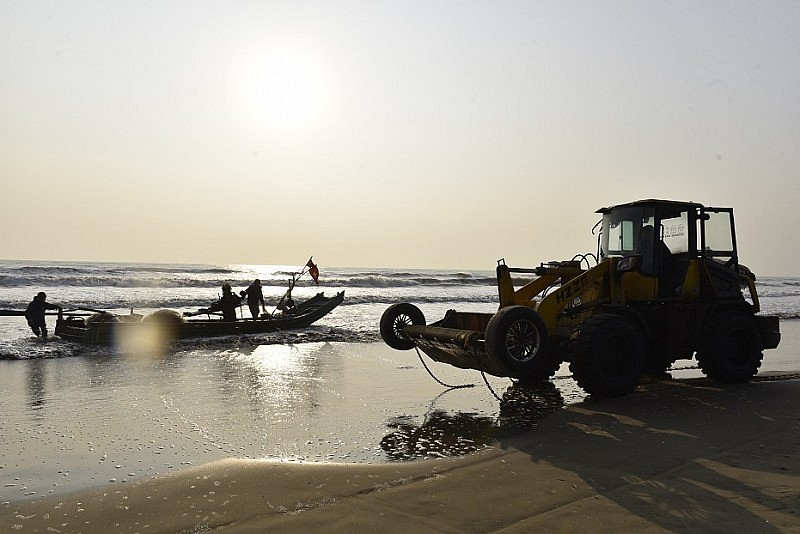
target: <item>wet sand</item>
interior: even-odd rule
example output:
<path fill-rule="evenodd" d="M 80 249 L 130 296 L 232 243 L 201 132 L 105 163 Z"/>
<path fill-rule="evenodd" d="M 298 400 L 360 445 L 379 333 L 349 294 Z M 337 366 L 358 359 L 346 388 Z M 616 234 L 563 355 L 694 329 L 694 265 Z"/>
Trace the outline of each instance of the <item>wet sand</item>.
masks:
<path fill-rule="evenodd" d="M 122 485 L 223 459 L 268 459 L 290 462 L 382 463 L 467 454 L 490 446 L 498 432 L 533 428 L 544 415 L 585 396 L 566 375 L 533 389 L 514 386 L 510 380 L 488 377 L 502 401 L 498 402 L 476 372 L 428 363 L 440 379 L 456 385 L 474 384 L 470 388 L 448 389 L 430 378 L 413 351 L 394 351 L 383 344 L 315 343 L 229 347 L 220 350 L 193 346 L 155 359 L 111 351 L 66 358 L 0 361 L 0 473 L 0 507 L 7 502 L 32 499 L 110 485 Z"/>
<path fill-rule="evenodd" d="M 800 421 L 796 407 L 800 394 L 800 380 L 765 381 L 720 388 L 699 379 L 654 384 L 631 396 L 600 402 L 585 402 L 566 407 L 547 418 L 536 431 L 502 439 L 486 451 L 459 458 L 392 464 L 291 464 L 250 460 L 223 460 L 127 486 L 7 505 L 0 509 L 0 523 L 17 532 L 203 532 L 220 529 L 227 532 L 296 531 L 407 531 L 445 532 L 618 531 L 789 532 L 800 528 Z"/>
<path fill-rule="evenodd" d="M 498 436 L 492 445 L 468 456 L 423 461 L 369 464 L 299 463 L 226 458 L 137 482 L 3 504 L 0 508 L 0 527 L 16 532 L 228 532 L 297 531 L 404 531 L 443 532 L 618 531 L 787 532 L 800 530 L 800 416 L 797 409 L 800 392 L 798 374 L 773 381 L 767 374 L 749 384 L 721 387 L 701 378 L 681 378 L 645 385 L 635 394 L 617 399 L 574 403 L 550 413 L 533 431 Z M 795 324 L 784 330 L 781 353 L 798 354 Z M 784 357 L 777 371 L 790 371 L 795 359 Z"/>

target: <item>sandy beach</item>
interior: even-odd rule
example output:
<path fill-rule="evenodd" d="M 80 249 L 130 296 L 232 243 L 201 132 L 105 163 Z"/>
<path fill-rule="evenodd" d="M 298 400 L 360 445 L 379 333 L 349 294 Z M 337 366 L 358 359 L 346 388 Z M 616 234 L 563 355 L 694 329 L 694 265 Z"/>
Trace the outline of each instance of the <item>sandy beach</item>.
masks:
<path fill-rule="evenodd" d="M 546 418 L 535 431 L 499 439 L 495 445 L 479 453 L 460 458 L 377 465 L 335 464 L 293 464 L 252 460 L 222 460 L 133 484 L 4 505 L 0 512 L 0 525 L 12 532 L 238 532 L 295 531 L 390 532 L 394 531 L 455 532 L 608 531 L 788 532 L 800 529 L 800 418 L 796 407 L 800 394 L 800 380 L 762 378 L 747 385 L 718 387 L 703 379 L 683 379 L 650 384 L 633 395 L 617 399 L 572 404 Z"/>
<path fill-rule="evenodd" d="M 800 91 L 800 0 L 740 1 L 426 2 L 300 1 L 34 2 L 0 1 L 0 173 L 3 177 L 0 252 L 0 534 L 398 533 L 596 533 L 800 534 L 800 267 L 784 233 L 800 225 L 798 202 Z"/>

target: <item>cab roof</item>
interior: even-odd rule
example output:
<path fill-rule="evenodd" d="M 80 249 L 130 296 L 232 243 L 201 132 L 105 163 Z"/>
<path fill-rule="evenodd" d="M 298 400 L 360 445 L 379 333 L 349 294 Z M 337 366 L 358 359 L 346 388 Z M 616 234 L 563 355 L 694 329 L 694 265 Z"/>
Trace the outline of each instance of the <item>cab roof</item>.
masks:
<path fill-rule="evenodd" d="M 600 213 L 604 214 L 616 209 L 628 207 L 657 207 L 675 209 L 687 208 L 692 209 L 700 209 L 705 207 L 702 204 L 691 202 L 656 199 L 644 199 L 622 204 L 615 205 L 598 209 L 595 213 Z"/>

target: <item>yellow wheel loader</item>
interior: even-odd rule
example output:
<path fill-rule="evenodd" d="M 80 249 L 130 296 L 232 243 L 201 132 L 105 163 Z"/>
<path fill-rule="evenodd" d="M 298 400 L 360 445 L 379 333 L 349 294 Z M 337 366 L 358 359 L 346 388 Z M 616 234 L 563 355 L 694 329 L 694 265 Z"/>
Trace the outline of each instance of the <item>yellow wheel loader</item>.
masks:
<path fill-rule="evenodd" d="M 696 358 L 703 374 L 720 383 L 746 382 L 758 372 L 765 349 L 776 348 L 780 340 L 778 317 L 761 315 L 754 274 L 738 261 L 733 209 L 708 207 L 697 203 L 649 199 L 602 208 L 597 255 L 580 255 L 570 260 L 546 262 L 535 268 L 512 268 L 499 259 L 497 269 L 499 308 L 495 314 L 448 311 L 442 319 L 426 326 L 423 312 L 411 303 L 397 303 L 386 309 L 380 320 L 381 337 L 390 346 L 398 350 L 419 349 L 434 360 L 462 368 L 479 370 L 491 375 L 533 382 L 551 377 L 565 360 L 577 384 L 594 397 L 622 396 L 633 391 L 644 374 L 663 375 L 676 360 Z"/>

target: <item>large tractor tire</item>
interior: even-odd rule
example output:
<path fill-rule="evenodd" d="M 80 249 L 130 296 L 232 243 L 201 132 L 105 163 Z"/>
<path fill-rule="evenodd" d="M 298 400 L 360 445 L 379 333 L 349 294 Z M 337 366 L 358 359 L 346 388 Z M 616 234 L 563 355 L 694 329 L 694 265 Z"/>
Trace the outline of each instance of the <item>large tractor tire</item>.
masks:
<path fill-rule="evenodd" d="M 740 383 L 748 381 L 757 373 L 763 358 L 763 350 L 759 332 L 754 318 L 745 312 L 725 311 L 712 318 L 696 355 L 699 366 L 706 376 L 719 383 Z"/>
<path fill-rule="evenodd" d="M 570 371 L 580 387 L 595 398 L 602 398 L 626 395 L 634 391 L 643 373 L 647 357 L 645 343 L 641 332 L 629 321 L 622 317 L 612 314 L 601 314 L 589 318 L 574 329 L 570 349 Z"/>
<path fill-rule="evenodd" d="M 502 364 L 514 373 L 516 377 L 528 382 L 547 379 L 555 373 L 561 363 L 548 355 L 548 335 L 546 327 L 537 311 L 525 306 L 509 306 L 499 310 L 490 320 L 487 326 L 485 338 L 486 351 L 489 358 Z"/>
<path fill-rule="evenodd" d="M 414 347 L 414 343 L 403 335 L 402 328 L 409 325 L 425 325 L 425 318 L 423 312 L 413 304 L 407 303 L 400 303 L 389 306 L 384 312 L 380 320 L 380 334 L 385 343 L 391 347 L 398 350 L 409 350 Z"/>

